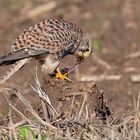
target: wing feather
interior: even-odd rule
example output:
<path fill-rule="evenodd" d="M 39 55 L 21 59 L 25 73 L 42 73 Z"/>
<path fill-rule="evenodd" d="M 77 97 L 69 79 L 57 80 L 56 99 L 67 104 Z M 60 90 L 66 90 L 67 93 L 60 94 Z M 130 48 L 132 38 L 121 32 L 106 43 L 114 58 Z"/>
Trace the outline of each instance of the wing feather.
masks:
<path fill-rule="evenodd" d="M 5 65 L 12 64 L 17 61 L 22 59 L 31 57 L 38 56 L 38 55 L 46 53 L 47 55 L 48 51 L 46 50 L 29 50 L 25 49 L 27 50 L 23 49 L 21 49 L 15 52 L 9 52 L 9 53 L 4 55 L 1 57 L 0 58 L 0 65 Z"/>
<path fill-rule="evenodd" d="M 43 22 L 40 22 L 40 23 L 26 29 L 25 30 L 21 35 L 19 35 L 13 44 L 10 52 L 7 54 L 1 57 L 0 58 L 0 65 L 9 64 L 11 64 L 17 61 L 18 60 L 26 58 L 33 57 L 43 54 L 48 53 L 53 53 L 53 54 L 61 51 L 64 53 L 71 53 L 72 49 L 74 52 L 79 45 L 81 41 L 82 37 L 82 31 L 79 27 L 72 23 L 60 20 L 50 19 L 52 20 L 47 20 Z M 65 56 L 65 54 L 61 54 L 64 56 Z"/>

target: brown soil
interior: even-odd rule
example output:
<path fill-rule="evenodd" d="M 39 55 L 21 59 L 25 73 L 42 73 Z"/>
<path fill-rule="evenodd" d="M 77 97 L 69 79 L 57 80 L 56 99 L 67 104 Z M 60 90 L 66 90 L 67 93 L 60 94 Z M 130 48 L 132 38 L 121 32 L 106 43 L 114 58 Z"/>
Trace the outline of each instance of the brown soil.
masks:
<path fill-rule="evenodd" d="M 28 14 L 29 9 L 33 8 L 40 4 L 47 2 L 47 0 L 39 1 L 41 0 L 32 0 L 30 3 L 26 0 L 16 5 L 12 3 L 8 0 L 0 0 L 0 18 L 1 16 L 0 25 L 0 46 L 1 53 L 8 51 L 10 45 L 13 41 L 16 36 L 22 32 L 24 28 L 34 24 L 42 20 L 50 18 L 64 18 L 67 20 L 73 21 L 83 28 L 86 32 L 91 34 L 93 36 L 98 40 L 102 47 L 101 52 L 97 54 L 96 50 L 92 53 L 102 60 L 103 60 L 113 68 L 109 69 L 103 65 L 98 62 L 100 61 L 95 61 L 93 56 L 87 59 L 84 63 L 79 66 L 80 77 L 87 76 L 96 76 L 98 81 L 95 81 L 99 89 L 103 89 L 105 93 L 104 92 L 104 97 L 107 104 L 111 112 L 114 117 L 122 118 L 126 115 L 134 111 L 134 99 L 137 99 L 139 92 L 140 86 L 139 82 L 134 82 L 129 78 L 133 74 L 140 74 L 140 57 L 128 58 L 127 56 L 132 53 L 140 51 L 139 44 L 140 46 L 140 33 L 139 28 L 140 24 L 139 13 L 139 1 L 131 2 L 131 0 L 105 0 L 101 1 L 97 0 L 84 0 L 82 1 L 78 0 L 66 1 L 62 0 L 60 1 L 56 1 L 57 5 L 52 11 L 42 13 L 40 17 L 39 16 L 32 18 L 25 18 Z M 69 103 L 65 97 L 69 90 L 75 90 L 79 91 L 80 87 L 84 90 L 84 88 L 88 86 L 88 82 L 75 82 L 74 83 L 75 73 L 71 74 L 73 81 L 72 83 L 61 82 L 49 83 L 47 82 L 43 84 L 47 93 L 51 99 L 54 106 L 57 107 L 60 100 L 63 102 L 62 112 L 65 112 Z M 28 83 L 34 83 L 35 67 L 35 62 L 28 65 L 23 68 L 11 78 L 8 82 L 14 83 L 31 103 L 37 110 L 40 102 L 37 95 L 34 94 L 32 89 L 29 87 Z M 5 117 L 9 111 L 8 108 L 8 104 L 4 96 L 1 93 L 0 98 L 0 111 L 3 115 Z M 103 74 L 111 75 L 113 74 L 122 76 L 123 77 L 117 80 L 115 79 L 112 80 L 108 79 L 99 80 L 99 76 Z M 13 95 L 8 97 L 12 103 L 16 103 L 17 99 L 18 98 Z M 19 110 L 26 114 L 28 112 L 24 108 L 19 102 L 16 106 L 20 105 Z M 2 67 L 0 71 L 1 76 L 9 67 L 7 67 Z M 66 63 L 70 63 L 72 59 L 67 58 Z M 71 89 L 66 89 L 62 91 L 66 86 L 70 86 Z M 101 107 L 94 104 L 94 111 L 97 107 Z M 77 98 L 77 100 L 82 100 L 81 98 Z M 86 92 L 88 92 L 88 88 L 86 88 Z M 91 85 L 93 82 L 89 82 Z M 96 92 L 95 88 L 93 91 Z M 92 100 L 90 98 L 90 103 Z M 98 101 L 96 99 L 96 104 Z M 13 2 L 17 2 L 16 0 Z"/>

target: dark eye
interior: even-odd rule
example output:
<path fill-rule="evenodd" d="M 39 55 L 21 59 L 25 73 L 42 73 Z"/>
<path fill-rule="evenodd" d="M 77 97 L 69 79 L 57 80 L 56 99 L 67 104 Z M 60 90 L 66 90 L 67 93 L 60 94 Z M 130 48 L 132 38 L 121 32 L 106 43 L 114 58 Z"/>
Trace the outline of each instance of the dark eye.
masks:
<path fill-rule="evenodd" d="M 84 51 L 89 51 L 89 48 L 88 48 Z"/>

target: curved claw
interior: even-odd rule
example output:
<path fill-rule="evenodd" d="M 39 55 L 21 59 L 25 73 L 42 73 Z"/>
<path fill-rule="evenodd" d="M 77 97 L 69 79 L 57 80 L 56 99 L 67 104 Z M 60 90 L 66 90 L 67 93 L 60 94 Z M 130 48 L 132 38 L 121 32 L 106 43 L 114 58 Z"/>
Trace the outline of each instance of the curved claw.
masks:
<path fill-rule="evenodd" d="M 55 77 L 56 79 L 60 79 L 64 81 L 64 80 L 71 81 L 68 77 L 68 73 L 67 72 L 63 74 L 62 73 L 58 67 L 56 70 L 56 72 L 57 72 Z"/>

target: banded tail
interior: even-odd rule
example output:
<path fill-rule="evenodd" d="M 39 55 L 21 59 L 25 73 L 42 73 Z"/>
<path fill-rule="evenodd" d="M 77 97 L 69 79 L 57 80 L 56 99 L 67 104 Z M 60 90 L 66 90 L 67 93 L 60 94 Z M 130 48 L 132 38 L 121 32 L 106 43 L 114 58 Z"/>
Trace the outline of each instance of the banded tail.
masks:
<path fill-rule="evenodd" d="M 28 62 L 31 58 L 30 56 L 34 54 L 31 53 L 31 51 L 27 52 L 25 50 L 21 49 L 21 50 L 14 52 L 10 52 L 0 57 L 0 66 L 6 65 L 10 65 L 12 64 L 11 68 L 2 76 L 0 78 L 0 84 L 4 83 L 6 80 L 7 80 L 21 68 L 24 64 Z"/>
<path fill-rule="evenodd" d="M 30 60 L 30 58 L 27 58 L 19 60 L 18 61 L 14 63 L 11 67 L 4 75 L 0 77 L 0 84 L 4 83 L 5 82 L 14 74 L 26 63 Z M 9 63 L 11 62 L 9 61 L 6 62 L 5 60 L 5 63 L 0 62 L 0 65 L 8 65 L 12 63 L 14 62 Z"/>

